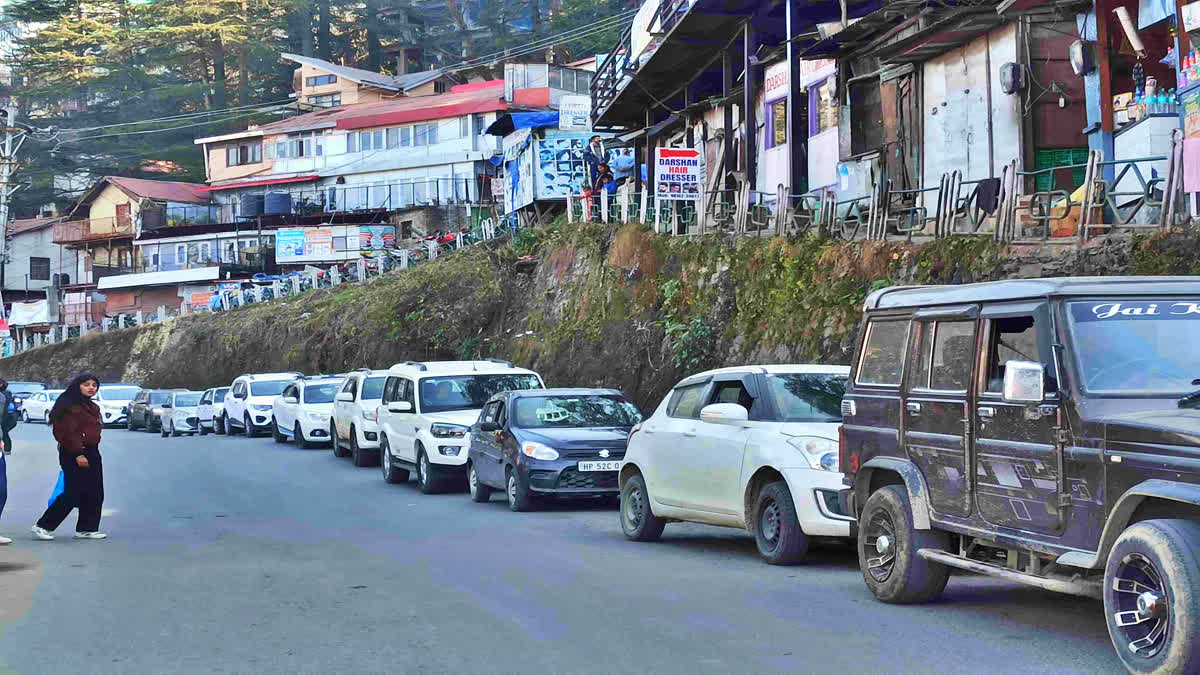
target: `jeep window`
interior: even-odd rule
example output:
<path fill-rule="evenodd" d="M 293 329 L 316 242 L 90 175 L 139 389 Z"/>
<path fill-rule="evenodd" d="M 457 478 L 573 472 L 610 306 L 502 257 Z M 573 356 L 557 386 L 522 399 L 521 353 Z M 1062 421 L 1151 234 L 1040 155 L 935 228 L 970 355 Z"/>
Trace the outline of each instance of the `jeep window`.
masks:
<path fill-rule="evenodd" d="M 463 410 L 480 409 L 491 397 L 500 392 L 543 388 L 537 375 L 479 374 L 455 376 L 430 377 L 420 380 L 420 396 L 422 412 L 431 413 Z"/>
<path fill-rule="evenodd" d="M 1006 363 L 1011 360 L 1027 361 L 1046 364 L 1051 364 L 1052 360 L 1039 349 L 1034 316 L 1017 316 L 990 320 L 987 347 L 987 364 L 983 391 L 994 394 L 1002 394 Z M 1053 366 L 1047 365 L 1046 392 L 1056 392 L 1056 380 L 1050 372 Z"/>
<path fill-rule="evenodd" d="M 170 393 L 166 392 L 151 392 L 148 401 L 151 405 L 160 405 L 170 399 Z"/>
<path fill-rule="evenodd" d="M 559 396 L 524 396 L 517 398 L 514 409 L 514 426 L 527 429 L 548 428 L 631 427 L 642 421 L 642 415 L 633 403 L 621 396 L 613 395 L 563 395 Z"/>
<path fill-rule="evenodd" d="M 362 381 L 361 400 L 376 400 L 381 398 L 383 388 L 386 378 L 382 377 L 372 377 L 366 378 Z"/>
<path fill-rule="evenodd" d="M 344 382 L 340 391 L 340 393 L 350 393 L 352 396 L 356 394 L 357 388 L 357 381 L 355 378 L 351 377 Z"/>
<path fill-rule="evenodd" d="M 225 388 L 219 388 L 215 390 L 214 398 L 218 400 L 223 399 L 230 389 L 227 387 Z"/>
<path fill-rule="evenodd" d="M 279 380 L 277 381 L 259 381 L 250 383 L 250 393 L 254 396 L 277 396 L 289 385 L 289 380 Z"/>
<path fill-rule="evenodd" d="M 399 399 L 397 392 L 399 388 L 400 378 L 388 377 L 385 382 L 382 393 L 381 400 L 381 404 L 387 405 L 386 404 Z"/>
<path fill-rule="evenodd" d="M 205 405 L 210 404 L 212 401 L 213 392 L 211 390 L 205 392 L 202 397 L 200 404 Z"/>
<path fill-rule="evenodd" d="M 202 395 L 198 393 L 189 393 L 185 394 L 179 394 L 175 395 L 173 406 L 177 408 L 186 407 L 193 407 L 198 406 Z"/>
<path fill-rule="evenodd" d="M 780 422 L 811 423 L 841 422 L 840 404 L 845 392 L 847 381 L 846 375 L 818 373 L 792 373 L 767 375 L 767 391 L 778 413 Z"/>
<path fill-rule="evenodd" d="M 338 388 L 338 384 L 334 383 L 325 383 L 323 384 L 310 384 L 304 388 L 303 397 L 303 402 L 313 404 L 332 403 L 336 395 Z"/>
<path fill-rule="evenodd" d="M 871 322 L 868 327 L 856 380 L 858 384 L 899 386 L 902 360 L 907 332 L 907 320 L 880 320 Z"/>
<path fill-rule="evenodd" d="M 1068 312 L 1083 388 L 1090 393 L 1153 396 L 1181 395 L 1195 390 L 1192 380 L 1200 377 L 1200 341 L 1194 339 L 1200 329 L 1200 301 L 1161 300 L 1157 301 L 1082 301 L 1068 303 Z"/>
<path fill-rule="evenodd" d="M 682 387 L 677 387 L 672 394 L 667 409 L 667 414 L 672 417 L 690 419 L 698 419 L 702 405 L 701 397 L 708 383 L 701 383 Z"/>
<path fill-rule="evenodd" d="M 129 401 L 136 397 L 140 390 L 134 387 L 115 387 L 111 388 L 100 388 L 99 395 L 100 400 L 111 401 Z"/>
<path fill-rule="evenodd" d="M 972 358 L 974 354 L 974 321 L 957 321 L 949 322 L 940 321 L 918 323 L 917 352 L 914 357 L 914 372 L 909 389 L 926 389 L 938 391 L 966 391 L 971 371 Z"/>

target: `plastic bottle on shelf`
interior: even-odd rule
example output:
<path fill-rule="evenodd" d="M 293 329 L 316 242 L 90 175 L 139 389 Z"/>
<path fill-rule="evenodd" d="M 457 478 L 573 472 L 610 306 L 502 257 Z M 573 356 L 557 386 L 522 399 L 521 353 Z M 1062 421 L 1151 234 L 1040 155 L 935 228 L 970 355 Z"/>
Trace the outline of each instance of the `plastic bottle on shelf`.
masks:
<path fill-rule="evenodd" d="M 1178 114 L 1179 110 L 1179 103 L 1178 94 L 1176 89 L 1170 89 L 1170 112 L 1173 114 Z"/>

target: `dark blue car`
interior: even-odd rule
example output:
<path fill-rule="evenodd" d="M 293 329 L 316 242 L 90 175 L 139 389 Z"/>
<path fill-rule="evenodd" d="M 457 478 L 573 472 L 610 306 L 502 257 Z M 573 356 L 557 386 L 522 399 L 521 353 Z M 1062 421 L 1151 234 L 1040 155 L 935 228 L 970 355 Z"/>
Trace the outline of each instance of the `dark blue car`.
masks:
<path fill-rule="evenodd" d="M 618 495 L 618 470 L 625 451 L 630 429 L 644 418 L 637 406 L 620 392 L 612 389 L 574 389 L 560 388 L 497 393 L 485 404 L 476 423 L 470 428 L 471 442 L 468 454 L 468 477 L 472 501 L 487 502 L 494 489 L 505 491 L 510 509 L 516 511 L 529 510 L 537 497 L 598 497 Z"/>

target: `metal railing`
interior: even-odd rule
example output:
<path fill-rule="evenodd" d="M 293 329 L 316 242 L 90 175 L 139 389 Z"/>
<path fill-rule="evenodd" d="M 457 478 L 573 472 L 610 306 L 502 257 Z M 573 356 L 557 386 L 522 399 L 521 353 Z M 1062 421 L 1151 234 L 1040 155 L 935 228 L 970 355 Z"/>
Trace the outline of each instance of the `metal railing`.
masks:
<path fill-rule="evenodd" d="M 475 205 L 490 203 L 490 191 L 475 178 L 432 178 L 428 180 L 373 184 L 296 187 L 266 190 L 272 193 L 284 193 L 290 196 L 287 212 L 266 215 L 292 215 L 303 216 L 403 209 L 412 207 L 433 206 Z M 252 216 L 241 213 L 240 195 L 250 191 L 229 193 L 230 201 L 219 204 L 219 215 L 223 222 L 232 222 L 237 219 Z"/>
<path fill-rule="evenodd" d="M 129 237 L 134 234 L 134 230 L 132 218 L 128 216 L 119 216 L 106 218 L 86 219 L 56 223 L 53 230 L 52 241 L 57 244 L 63 244 L 67 245 L 116 238 Z"/>

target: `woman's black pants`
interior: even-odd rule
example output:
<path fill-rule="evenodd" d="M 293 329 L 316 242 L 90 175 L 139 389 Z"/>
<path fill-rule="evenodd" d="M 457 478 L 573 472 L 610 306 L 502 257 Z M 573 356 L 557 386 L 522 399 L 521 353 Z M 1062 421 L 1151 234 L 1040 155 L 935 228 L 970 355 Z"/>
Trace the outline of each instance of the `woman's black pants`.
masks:
<path fill-rule="evenodd" d="M 66 452 L 59 452 L 60 465 L 64 473 L 64 490 L 49 506 L 37 523 L 39 527 L 49 531 L 54 531 L 68 515 L 72 509 L 79 508 L 76 532 L 98 532 L 104 495 L 102 462 L 98 448 L 86 448 L 84 454 L 90 465 L 86 468 L 82 468 L 78 465 L 76 455 Z"/>

